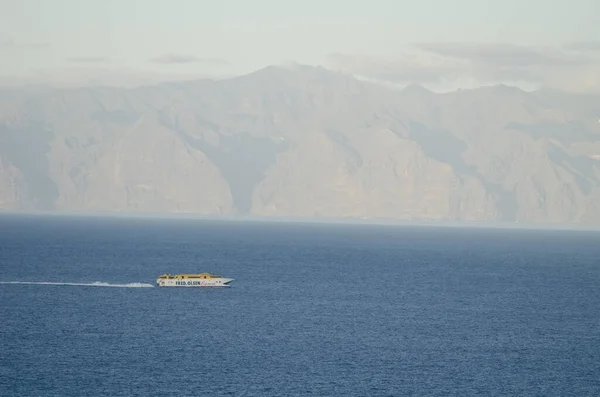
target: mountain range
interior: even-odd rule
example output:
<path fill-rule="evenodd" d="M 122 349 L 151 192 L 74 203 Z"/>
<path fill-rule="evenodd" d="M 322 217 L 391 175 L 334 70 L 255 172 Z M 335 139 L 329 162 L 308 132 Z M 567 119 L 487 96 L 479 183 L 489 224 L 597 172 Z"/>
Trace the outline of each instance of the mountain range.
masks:
<path fill-rule="evenodd" d="M 102 87 L 28 90 L 15 88 L 0 90 L 0 210 L 17 211 L 183 213 L 211 215 L 244 215 L 309 218 L 365 218 L 411 220 L 600 224 L 600 96 L 541 90 L 530 92 L 502 85 L 437 94 L 415 84 L 398 90 L 319 67 L 297 65 L 288 67 L 271 66 L 246 75 L 224 80 L 203 80 L 152 85 L 135 88 Z"/>

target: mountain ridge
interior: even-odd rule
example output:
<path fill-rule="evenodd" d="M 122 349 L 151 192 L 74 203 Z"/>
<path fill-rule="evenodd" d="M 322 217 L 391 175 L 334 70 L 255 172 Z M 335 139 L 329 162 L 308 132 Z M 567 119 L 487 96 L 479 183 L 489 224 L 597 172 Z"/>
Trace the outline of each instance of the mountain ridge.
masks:
<path fill-rule="evenodd" d="M 413 219 L 555 223 L 600 223 L 600 174 L 600 97 L 544 91 L 527 92 L 513 87 L 497 86 L 440 94 L 413 86 L 398 91 L 319 67 L 296 65 L 285 67 L 271 66 L 247 75 L 222 80 L 164 83 L 136 88 L 80 88 L 0 95 L 0 208 L 14 210 L 182 212 L 198 214 L 275 216 Z"/>

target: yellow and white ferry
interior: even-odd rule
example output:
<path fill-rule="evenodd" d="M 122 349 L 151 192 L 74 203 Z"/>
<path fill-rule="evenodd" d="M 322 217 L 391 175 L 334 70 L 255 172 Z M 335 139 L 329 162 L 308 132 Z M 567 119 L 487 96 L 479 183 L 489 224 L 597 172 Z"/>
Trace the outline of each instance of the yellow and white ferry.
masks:
<path fill-rule="evenodd" d="M 225 278 L 220 275 L 216 275 L 208 273 L 202 273 L 198 274 L 179 274 L 175 275 L 165 274 L 158 276 L 156 283 L 158 287 L 227 287 L 234 280 L 229 278 Z"/>

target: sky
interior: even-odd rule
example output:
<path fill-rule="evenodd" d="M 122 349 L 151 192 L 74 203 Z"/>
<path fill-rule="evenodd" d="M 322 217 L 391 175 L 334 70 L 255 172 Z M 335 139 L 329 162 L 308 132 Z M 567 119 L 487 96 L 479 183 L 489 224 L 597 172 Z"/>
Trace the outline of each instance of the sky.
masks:
<path fill-rule="evenodd" d="M 363 78 L 399 85 L 418 83 L 441 91 L 502 82 L 533 88 L 546 87 L 580 91 L 600 90 L 600 3 L 596 0 L 505 0 L 501 1 L 481 0 L 369 0 L 310 0 L 296 1 L 272 0 L 0 0 L 0 81 L 7 85 L 28 82 L 55 84 L 96 84 L 133 85 L 166 80 L 211 77 L 225 77 L 247 73 L 271 65 L 294 62 L 340 70 Z"/>

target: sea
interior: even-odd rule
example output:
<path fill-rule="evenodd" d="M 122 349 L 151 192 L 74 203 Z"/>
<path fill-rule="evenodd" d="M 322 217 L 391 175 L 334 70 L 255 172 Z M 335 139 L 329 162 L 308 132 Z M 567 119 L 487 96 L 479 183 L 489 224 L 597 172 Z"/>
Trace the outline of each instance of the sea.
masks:
<path fill-rule="evenodd" d="M 600 232 L 588 231 L 295 223 L 224 220 L 131 218 L 2 214 L 0 218 L 0 396 L 505 396 L 600 396 Z M 229 288 L 155 288 L 158 274 L 211 272 L 235 279 Z"/>

